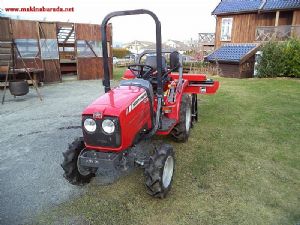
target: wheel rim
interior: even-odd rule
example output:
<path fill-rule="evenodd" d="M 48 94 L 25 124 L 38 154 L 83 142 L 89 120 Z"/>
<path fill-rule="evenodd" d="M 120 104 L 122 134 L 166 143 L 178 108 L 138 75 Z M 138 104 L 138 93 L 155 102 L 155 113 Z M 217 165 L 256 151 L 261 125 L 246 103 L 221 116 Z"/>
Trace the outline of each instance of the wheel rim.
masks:
<path fill-rule="evenodd" d="M 190 128 L 191 122 L 191 107 L 188 107 L 186 111 L 186 121 L 185 119 L 186 123 L 186 131 L 188 132 Z"/>
<path fill-rule="evenodd" d="M 77 159 L 77 167 L 78 171 L 82 176 L 86 176 L 90 174 L 90 171 L 85 169 L 84 167 L 80 165 L 80 162 L 79 157 L 84 153 L 85 149 L 81 150 L 81 151 Z"/>
<path fill-rule="evenodd" d="M 172 156 L 168 156 L 168 157 L 165 162 L 163 173 L 163 184 L 164 188 L 167 188 L 170 184 L 172 179 L 174 167 L 174 160 Z"/>

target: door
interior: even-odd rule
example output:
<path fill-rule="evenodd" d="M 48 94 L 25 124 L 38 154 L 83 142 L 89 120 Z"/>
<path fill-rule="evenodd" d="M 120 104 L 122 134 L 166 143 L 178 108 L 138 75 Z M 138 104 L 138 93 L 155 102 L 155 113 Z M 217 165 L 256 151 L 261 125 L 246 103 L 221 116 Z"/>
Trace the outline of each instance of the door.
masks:
<path fill-rule="evenodd" d="M 39 37 L 40 37 L 39 41 L 41 53 L 41 58 L 43 61 L 45 73 L 44 82 L 48 83 L 59 82 L 61 81 L 61 75 L 59 57 L 58 45 L 57 36 L 57 30 L 56 23 L 46 22 L 40 22 L 38 23 L 39 31 Z"/>
<path fill-rule="evenodd" d="M 75 24 L 76 38 L 77 72 L 79 80 L 100 79 L 104 78 L 103 77 L 103 70 L 102 49 L 101 38 L 100 25 L 90 24 Z M 112 74 L 112 58 L 111 54 L 112 50 L 111 43 L 112 38 L 111 35 L 111 26 L 108 26 L 108 30 L 107 34 L 109 53 L 109 60 L 110 74 Z"/>

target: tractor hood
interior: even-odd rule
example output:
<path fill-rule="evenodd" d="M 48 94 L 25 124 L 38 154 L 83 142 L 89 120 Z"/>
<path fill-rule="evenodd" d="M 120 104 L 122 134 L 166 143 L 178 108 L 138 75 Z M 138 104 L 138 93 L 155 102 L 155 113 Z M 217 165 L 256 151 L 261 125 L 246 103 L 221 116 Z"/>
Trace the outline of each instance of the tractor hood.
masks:
<path fill-rule="evenodd" d="M 83 115 L 92 115 L 95 113 L 100 113 L 104 116 L 114 116 L 119 117 L 121 113 L 125 111 L 134 101 L 138 99 L 139 96 L 145 92 L 146 91 L 142 88 L 134 86 L 120 86 L 113 89 L 101 96 L 92 103 L 84 110 Z"/>

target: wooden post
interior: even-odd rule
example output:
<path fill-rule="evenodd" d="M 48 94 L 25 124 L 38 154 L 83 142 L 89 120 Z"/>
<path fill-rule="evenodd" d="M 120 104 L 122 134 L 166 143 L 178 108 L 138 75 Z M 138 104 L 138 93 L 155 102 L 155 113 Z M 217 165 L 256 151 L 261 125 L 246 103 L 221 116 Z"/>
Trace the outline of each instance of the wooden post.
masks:
<path fill-rule="evenodd" d="M 76 70 L 77 80 L 80 80 L 80 76 L 78 66 L 78 56 L 77 52 L 78 54 L 77 49 L 77 28 L 76 23 L 73 24 L 74 28 L 74 47 L 76 62 Z"/>
<path fill-rule="evenodd" d="M 275 27 L 276 25 L 276 28 L 279 24 L 280 11 L 276 11 Z"/>
<path fill-rule="evenodd" d="M 296 21 L 297 11 L 295 11 L 297 10 L 293 11 L 293 17 L 292 22 L 292 26 L 295 26 L 296 25 Z"/>
<path fill-rule="evenodd" d="M 62 82 L 62 75 L 60 61 L 61 60 L 60 55 L 59 44 L 58 35 L 58 31 L 57 24 L 55 21 L 56 35 L 57 45 L 58 49 L 58 53 L 59 59 L 58 58 L 59 62 L 58 60 L 60 71 L 60 82 Z M 64 46 L 63 49 L 64 51 Z"/>
<path fill-rule="evenodd" d="M 4 90 L 2 98 L 2 106 L 4 103 L 5 97 L 7 86 L 8 79 L 10 67 L 9 62 L 8 63 L 7 70 L 5 79 Z"/>
<path fill-rule="evenodd" d="M 41 22 L 36 22 L 36 26 L 38 38 L 38 47 L 39 51 L 40 59 L 42 65 L 43 73 L 43 80 L 46 76 L 46 70 L 44 62 L 42 59 L 41 54 L 43 53 L 41 53 L 40 38 L 41 40 L 40 33 L 40 25 L 39 23 Z M 36 65 L 38 68 L 39 70 L 39 67 L 35 60 Z M 40 80 L 39 81 L 40 83 Z M 44 83 L 44 80 L 43 81 Z"/>
<path fill-rule="evenodd" d="M 291 37 L 297 36 L 296 35 L 295 27 L 294 27 L 296 24 L 296 14 L 297 16 L 296 11 L 293 11 L 293 16 L 291 30 Z"/>
<path fill-rule="evenodd" d="M 276 41 L 277 37 L 278 29 L 280 14 L 280 11 L 276 11 L 275 26 L 275 32 L 273 37 Z"/>

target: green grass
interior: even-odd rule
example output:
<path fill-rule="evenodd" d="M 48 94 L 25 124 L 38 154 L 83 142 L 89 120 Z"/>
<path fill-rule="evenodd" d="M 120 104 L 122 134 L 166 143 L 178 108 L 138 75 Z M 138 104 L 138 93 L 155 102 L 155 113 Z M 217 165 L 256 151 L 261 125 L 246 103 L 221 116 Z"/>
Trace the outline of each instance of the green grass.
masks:
<path fill-rule="evenodd" d="M 189 142 L 182 144 L 174 143 L 167 139 L 175 148 L 177 161 L 175 178 L 172 189 L 167 198 L 163 200 L 154 199 L 147 195 L 145 191 L 143 173 L 139 170 L 128 176 L 122 178 L 115 183 L 107 186 L 100 186 L 92 183 L 86 187 L 86 193 L 38 216 L 36 220 L 38 224 L 70 224 L 75 221 L 79 224 L 171 224 L 252 224 L 274 224 L 300 224 L 300 81 L 289 79 L 251 79 L 243 80 L 219 78 L 221 85 L 219 92 L 215 95 L 209 96 L 200 96 L 200 121 L 192 130 Z"/>
<path fill-rule="evenodd" d="M 116 80 L 121 80 L 121 77 L 122 79 L 124 73 L 127 68 L 128 67 L 114 67 L 113 70 L 113 79 Z"/>

